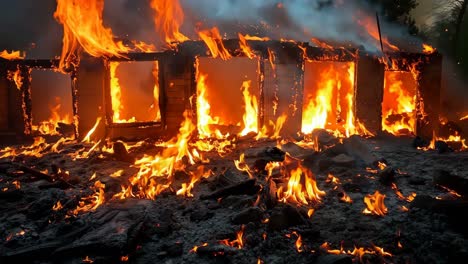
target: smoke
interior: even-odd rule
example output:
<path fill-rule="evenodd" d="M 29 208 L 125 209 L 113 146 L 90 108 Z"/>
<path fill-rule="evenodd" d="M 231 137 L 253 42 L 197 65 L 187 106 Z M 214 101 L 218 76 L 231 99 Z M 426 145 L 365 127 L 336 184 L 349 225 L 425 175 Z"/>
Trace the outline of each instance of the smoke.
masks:
<path fill-rule="evenodd" d="M 376 29 L 375 13 L 378 8 L 370 6 L 363 0 L 354 1 L 334 0 L 195 0 L 180 0 L 185 13 L 185 22 L 181 31 L 193 39 L 198 39 L 195 28 L 199 27 L 206 28 L 217 25 L 226 38 L 236 38 L 238 32 L 262 36 L 267 36 L 273 39 L 287 38 L 302 41 L 309 41 L 313 37 L 335 45 L 348 45 L 364 48 L 369 51 L 376 52 L 380 50 L 378 42 L 367 33 L 365 29 L 358 21 L 365 19 Z M 5 37 L 0 38 L 0 49 L 7 49 L 26 50 L 29 58 L 50 58 L 60 54 L 62 33 L 62 28 L 53 17 L 56 6 L 56 0 L 23 0 L 21 1 L 8 1 L 2 5 L 0 12 L 0 34 Z M 150 6 L 150 0 L 106 0 L 103 17 L 105 26 L 111 28 L 115 36 L 121 39 L 144 41 L 150 43 L 160 43 L 154 25 L 153 17 L 154 13 Z M 417 43 L 417 51 L 421 43 L 413 38 L 408 41 L 409 36 L 403 27 L 382 21 L 382 34 L 407 50 L 411 50 L 411 45 L 404 47 L 408 42 Z"/>
<path fill-rule="evenodd" d="M 185 10 L 190 15 L 192 20 L 191 24 L 195 21 L 202 21 L 207 25 L 215 25 L 219 27 L 221 32 L 226 32 L 229 37 L 236 37 L 229 35 L 236 32 L 265 35 L 274 39 L 285 38 L 308 42 L 313 37 L 334 44 L 358 46 L 363 47 L 368 51 L 375 52 L 380 50 L 377 40 L 369 35 L 361 23 L 365 21 L 372 28 L 377 30 L 375 14 L 380 8 L 368 5 L 365 1 L 351 1 L 337 0 L 333 1 L 321 0 L 289 0 L 285 1 L 271 0 L 228 0 L 224 1 L 210 0 L 180 0 Z M 418 44 L 417 49 L 419 50 L 421 42 L 409 35 L 404 27 L 382 21 L 382 34 L 392 41 L 401 45 L 407 50 L 415 49 L 414 44 Z"/>

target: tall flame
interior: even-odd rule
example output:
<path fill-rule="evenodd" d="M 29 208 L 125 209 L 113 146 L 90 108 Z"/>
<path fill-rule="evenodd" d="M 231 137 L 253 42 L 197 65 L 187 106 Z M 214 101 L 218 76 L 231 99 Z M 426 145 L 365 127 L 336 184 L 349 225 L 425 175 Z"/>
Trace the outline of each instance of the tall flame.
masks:
<path fill-rule="evenodd" d="M 315 129 L 333 129 L 337 134 L 349 136 L 359 132 L 359 128 L 355 128 L 354 105 L 355 64 L 350 62 L 341 67 L 332 63 L 324 66 L 320 72 L 320 75 L 316 81 L 317 85 L 317 90 L 308 89 L 309 92 L 304 93 L 304 101 L 302 121 L 302 133 L 309 134 Z M 344 73 L 347 78 L 342 78 Z"/>
<path fill-rule="evenodd" d="M 401 134 L 401 131 L 406 130 L 414 133 L 416 120 L 415 112 L 416 108 L 416 93 L 411 94 L 410 88 L 405 85 L 400 77 L 406 73 L 389 71 L 385 73 L 384 94 L 384 99 L 382 105 L 382 129 L 396 135 Z"/>
<path fill-rule="evenodd" d="M 241 136 L 244 136 L 251 132 L 258 133 L 258 104 L 257 99 L 255 95 L 250 94 L 249 90 L 251 86 L 251 81 L 244 81 L 242 85 L 241 90 L 243 94 L 245 106 L 245 112 L 243 116 L 244 128 L 241 133 Z"/>
<path fill-rule="evenodd" d="M 184 14 L 181 6 L 178 0 L 151 0 L 151 8 L 155 11 L 154 22 L 157 30 L 160 36 L 168 45 L 172 46 L 174 42 L 184 42 L 190 39 L 180 32 L 180 28 L 183 23 L 184 19 Z"/>
<path fill-rule="evenodd" d="M 108 56 L 116 56 L 121 57 L 120 53 L 125 53 L 129 51 L 129 48 L 125 46 L 121 41 L 115 41 L 111 28 L 106 28 L 103 24 L 103 20 L 104 0 L 57 0 L 57 8 L 54 14 L 55 19 L 63 25 L 64 32 L 63 41 L 63 46 L 60 61 L 60 68 L 63 69 L 73 63 L 77 58 L 77 51 L 82 47 L 86 52 L 95 57 Z"/>

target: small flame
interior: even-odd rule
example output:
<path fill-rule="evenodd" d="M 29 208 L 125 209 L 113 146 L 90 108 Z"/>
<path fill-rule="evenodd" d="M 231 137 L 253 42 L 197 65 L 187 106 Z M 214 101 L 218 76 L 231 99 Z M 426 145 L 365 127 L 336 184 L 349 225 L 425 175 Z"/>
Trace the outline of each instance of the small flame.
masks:
<path fill-rule="evenodd" d="M 209 49 L 213 58 L 221 57 L 224 61 L 225 60 L 232 58 L 231 54 L 229 52 L 224 46 L 223 40 L 217 27 L 215 27 L 209 30 L 203 30 L 198 32 L 199 37 L 203 40 Z"/>
<path fill-rule="evenodd" d="M 74 210 L 72 212 L 73 215 L 76 215 L 80 213 L 85 212 L 93 211 L 95 210 L 105 202 L 105 192 L 104 194 L 105 185 L 99 181 L 96 181 L 94 185 L 95 193 L 92 195 L 88 197 L 82 198 L 82 199 L 79 203 L 78 207 Z"/>
<path fill-rule="evenodd" d="M 59 127 L 59 123 L 71 124 L 72 123 L 72 119 L 68 114 L 62 115 L 61 114 L 61 102 L 60 97 L 56 97 L 55 100 L 55 105 L 50 107 L 51 116 L 48 121 L 46 121 L 40 122 L 38 126 L 34 125 L 32 126 L 32 130 L 40 132 L 43 135 L 59 135 L 59 131 L 58 133 L 57 129 Z"/>
<path fill-rule="evenodd" d="M 219 241 L 219 243 L 227 246 L 234 247 L 240 249 L 242 249 L 244 245 L 243 239 L 243 235 L 245 227 L 245 226 L 242 225 L 240 230 L 236 233 L 236 238 L 237 239 L 230 241 L 227 239 L 226 239 Z"/>
<path fill-rule="evenodd" d="M 0 52 L 0 57 L 4 59 L 10 60 L 19 59 L 24 59 L 25 57 L 24 52 L 23 55 L 21 53 L 23 52 L 19 51 L 13 51 L 9 52 L 6 50 L 4 50 Z"/>
<path fill-rule="evenodd" d="M 277 196 L 280 202 L 289 202 L 297 204 L 309 205 L 309 201 L 319 202 L 321 200 L 321 196 L 325 195 L 325 192 L 318 189 L 314 174 L 308 169 L 302 165 L 300 161 L 292 159 L 288 154 L 284 162 L 285 167 L 290 167 L 283 169 L 283 173 L 285 177 L 289 177 L 287 190 L 283 190 L 283 186 L 279 187 L 277 191 Z"/>
<path fill-rule="evenodd" d="M 298 234 L 295 230 L 293 233 L 297 238 L 296 243 L 295 241 L 295 246 L 298 253 L 300 253 L 304 251 L 302 243 L 302 238 L 300 234 Z"/>
<path fill-rule="evenodd" d="M 437 50 L 431 46 L 427 44 L 423 43 L 422 45 L 423 49 L 423 53 L 426 54 L 431 54 L 435 52 Z"/>
<path fill-rule="evenodd" d="M 176 195 L 179 195 L 189 197 L 193 197 L 194 195 L 190 192 L 193 188 L 195 183 L 199 181 L 202 178 L 207 178 L 212 174 L 211 170 L 206 171 L 204 170 L 204 166 L 199 166 L 196 170 L 195 172 L 189 172 L 191 177 L 190 182 L 191 183 L 183 183 L 181 189 L 176 192 Z"/>
<path fill-rule="evenodd" d="M 58 201 L 52 208 L 53 211 L 57 211 L 63 209 L 63 207 L 60 201 Z"/>
<path fill-rule="evenodd" d="M 90 143 L 91 141 L 91 137 L 94 133 L 100 123 L 100 122 L 102 118 L 100 117 L 98 117 L 95 123 L 95 124 L 86 135 L 83 139 L 82 141 L 83 143 L 87 142 L 85 143 Z"/>
<path fill-rule="evenodd" d="M 256 57 L 255 53 L 253 51 L 249 45 L 248 46 L 247 40 L 243 35 L 239 33 L 238 35 L 239 39 L 239 44 L 242 51 L 249 59 L 252 59 Z"/>
<path fill-rule="evenodd" d="M 367 208 L 363 210 L 364 215 L 365 214 L 373 214 L 379 216 L 384 216 L 387 212 L 387 208 L 384 203 L 384 200 L 386 196 L 382 194 L 378 191 L 374 191 L 376 192 L 372 195 L 366 195 L 364 198 L 364 204 L 365 202 Z"/>
<path fill-rule="evenodd" d="M 234 163 L 236 167 L 239 171 L 247 172 L 250 178 L 254 178 L 254 176 L 251 170 L 245 161 L 245 155 L 243 152 L 240 156 L 239 160 L 234 160 Z"/>
<path fill-rule="evenodd" d="M 16 71 L 8 71 L 7 74 L 7 79 L 15 83 L 16 86 L 18 90 L 21 90 L 21 88 L 23 85 L 23 78 L 21 72 L 21 70 L 18 65 Z"/>

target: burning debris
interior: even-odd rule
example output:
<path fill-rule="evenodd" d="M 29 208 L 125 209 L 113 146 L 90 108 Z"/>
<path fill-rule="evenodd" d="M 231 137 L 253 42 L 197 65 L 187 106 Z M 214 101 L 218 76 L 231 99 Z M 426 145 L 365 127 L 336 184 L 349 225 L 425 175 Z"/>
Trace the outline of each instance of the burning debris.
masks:
<path fill-rule="evenodd" d="M 20 139 L 20 144 L 9 143 L 0 149 L 0 198 L 2 202 L 0 262 L 152 262 L 156 260 L 189 263 L 200 262 L 264 263 L 279 262 L 310 263 L 383 263 L 448 261 L 466 257 L 467 186 L 463 161 L 467 159 L 466 132 L 455 121 L 439 120 L 440 85 L 442 57 L 434 48 L 426 44 L 416 53 L 408 53 L 384 36 L 374 18 L 362 13 L 356 21 L 368 45 L 381 46 L 382 55 L 355 45 L 338 46 L 316 37 L 310 38 L 311 43 L 236 32 L 235 39 L 228 39 L 220 26 L 199 23 L 192 35 L 183 33 L 184 5 L 178 1 L 152 0 L 150 6 L 161 47 L 143 42 L 118 39 L 103 20 L 104 0 L 58 1 L 54 17 L 64 28 L 62 55 L 54 60 L 27 60 L 23 51 L 1 52 L 0 101 L 6 93 L 5 115 L 0 112 L 0 132 L 8 131 Z M 55 101 L 46 110 L 36 107 L 38 91 L 32 73 L 35 69 L 48 70 L 70 79 L 71 100 L 50 96 Z M 273 11 L 289 12 L 287 3 L 274 4 Z M 44 110 L 49 118 L 37 120 L 39 110 Z M 64 105 L 71 106 L 68 114 L 63 111 Z"/>

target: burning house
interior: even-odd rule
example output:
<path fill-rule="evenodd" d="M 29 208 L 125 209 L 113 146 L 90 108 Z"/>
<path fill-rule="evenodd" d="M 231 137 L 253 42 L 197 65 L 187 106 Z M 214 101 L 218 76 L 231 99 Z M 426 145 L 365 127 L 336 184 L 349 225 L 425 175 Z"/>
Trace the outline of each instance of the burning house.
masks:
<path fill-rule="evenodd" d="M 381 20 L 340 1 L 327 7 L 332 15 L 340 9 L 353 8 L 361 17 L 354 22 L 366 37 L 347 32 L 348 43 L 341 42 L 332 34 L 319 39 L 306 32 L 299 38 L 279 38 L 265 20 L 262 25 L 269 34 L 248 34 L 240 30 L 228 36 L 219 27 L 206 27 L 197 16 L 207 15 L 206 2 L 153 0 L 146 3 L 152 12 L 161 47 L 141 41 L 118 40 L 103 19 L 104 0 L 57 0 L 54 17 L 63 28 L 61 55 L 53 58 L 28 58 L 24 51 L 3 51 L 0 55 L 0 193 L 2 216 L 0 260 L 4 262 L 70 262 L 74 263 L 161 262 L 191 263 L 195 262 L 272 263 L 351 263 L 450 262 L 467 257 L 467 182 L 465 118 L 453 121 L 443 120 L 441 102 L 443 56 L 431 46 L 417 42 L 408 50 L 393 44 L 381 28 Z M 290 20 L 296 21 L 311 4 L 300 1 L 259 4 L 248 0 L 253 9 L 268 10 L 276 17 L 287 16 L 292 9 L 298 14 Z M 183 34 L 182 28 L 187 10 L 197 22 L 193 37 Z M 220 4 L 218 11 L 228 17 L 238 13 L 236 1 Z M 244 28 L 250 26 L 251 12 L 246 11 Z"/>

